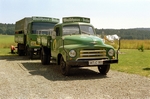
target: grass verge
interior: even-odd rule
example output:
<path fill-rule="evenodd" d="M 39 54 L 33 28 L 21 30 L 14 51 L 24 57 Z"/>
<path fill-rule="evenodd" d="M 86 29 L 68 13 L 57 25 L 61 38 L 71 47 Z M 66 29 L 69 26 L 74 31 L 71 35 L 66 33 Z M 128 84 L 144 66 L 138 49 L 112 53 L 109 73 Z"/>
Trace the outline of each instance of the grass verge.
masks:
<path fill-rule="evenodd" d="M 11 44 L 12 45 L 16 46 L 16 43 L 14 41 L 14 35 L 0 35 L 0 48 L 10 48 Z"/>
<path fill-rule="evenodd" d="M 10 48 L 0 48 L 0 56 L 5 56 L 12 55 L 16 55 L 18 54 L 12 54 Z M 16 53 L 16 51 L 14 52 Z"/>
<path fill-rule="evenodd" d="M 112 70 L 115 70 L 128 73 L 137 74 L 143 76 L 150 77 L 150 63 L 149 58 L 150 54 L 150 50 L 144 50 L 144 52 L 139 51 L 135 49 L 121 49 L 120 52 L 122 54 L 119 54 L 119 63 L 117 64 L 112 64 L 111 67 Z"/>

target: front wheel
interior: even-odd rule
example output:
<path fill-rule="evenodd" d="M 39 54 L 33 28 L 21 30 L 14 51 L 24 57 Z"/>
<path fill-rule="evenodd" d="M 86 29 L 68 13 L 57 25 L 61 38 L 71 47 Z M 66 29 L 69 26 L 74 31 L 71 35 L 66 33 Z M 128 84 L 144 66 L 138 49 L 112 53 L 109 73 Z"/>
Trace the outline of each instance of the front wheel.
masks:
<path fill-rule="evenodd" d="M 110 65 L 111 64 L 107 65 L 98 66 L 98 69 L 101 74 L 106 75 L 108 72 L 110 68 Z"/>
<path fill-rule="evenodd" d="M 61 73 L 66 76 L 68 76 L 70 71 L 70 66 L 68 65 L 67 64 L 64 60 L 62 56 L 60 59 L 60 65 Z"/>

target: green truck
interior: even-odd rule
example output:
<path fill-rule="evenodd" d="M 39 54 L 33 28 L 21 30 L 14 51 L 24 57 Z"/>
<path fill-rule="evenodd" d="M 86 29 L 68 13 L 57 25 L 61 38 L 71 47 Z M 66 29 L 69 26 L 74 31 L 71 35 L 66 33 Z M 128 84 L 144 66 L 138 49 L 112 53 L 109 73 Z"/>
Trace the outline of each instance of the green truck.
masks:
<path fill-rule="evenodd" d="M 37 39 L 37 44 L 40 45 L 41 45 L 41 62 L 43 65 L 50 64 L 51 59 L 52 60 L 55 60 L 58 66 L 59 64 L 61 72 L 64 75 L 70 75 L 68 74 L 72 71 L 70 69 L 74 67 L 80 67 L 93 66 L 97 66 L 100 73 L 106 75 L 110 68 L 110 64 L 114 63 L 118 63 L 118 52 L 115 56 L 116 52 L 115 49 L 111 46 L 104 43 L 102 39 L 97 36 L 94 28 L 90 23 L 90 18 L 80 17 L 65 17 L 61 20 L 64 22 L 55 25 L 54 30 L 48 35 L 39 35 Z"/>
<path fill-rule="evenodd" d="M 15 27 L 15 41 L 17 44 L 17 49 L 18 49 L 17 51 L 19 56 L 28 55 L 31 60 L 33 57 L 33 55 L 40 55 L 41 49 L 40 51 L 41 47 L 40 49 L 41 46 L 36 44 L 37 39 L 37 35 L 42 34 L 42 35 L 46 35 L 50 32 L 49 31 L 54 28 L 55 24 L 59 23 L 59 19 L 55 18 L 45 17 L 40 17 L 35 16 L 31 17 L 26 17 L 16 22 Z"/>

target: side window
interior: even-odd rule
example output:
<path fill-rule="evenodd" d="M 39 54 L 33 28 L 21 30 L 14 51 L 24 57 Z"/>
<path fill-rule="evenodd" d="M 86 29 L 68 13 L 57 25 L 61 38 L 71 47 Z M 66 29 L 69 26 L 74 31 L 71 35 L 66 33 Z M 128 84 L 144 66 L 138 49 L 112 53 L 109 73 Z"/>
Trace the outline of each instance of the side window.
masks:
<path fill-rule="evenodd" d="M 58 26 L 56 29 L 56 36 L 60 36 L 60 30 Z"/>

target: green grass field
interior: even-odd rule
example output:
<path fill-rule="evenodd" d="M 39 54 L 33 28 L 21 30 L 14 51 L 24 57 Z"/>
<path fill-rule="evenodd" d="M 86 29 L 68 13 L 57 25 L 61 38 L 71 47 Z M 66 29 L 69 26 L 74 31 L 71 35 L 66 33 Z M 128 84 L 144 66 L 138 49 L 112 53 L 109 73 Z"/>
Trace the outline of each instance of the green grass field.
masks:
<path fill-rule="evenodd" d="M 12 55 L 10 52 L 10 46 L 12 45 L 16 46 L 16 43 L 14 41 L 14 35 L 0 35 L 0 56 L 4 55 L 2 56 L 7 55 Z"/>
<path fill-rule="evenodd" d="M 10 48 L 0 48 L 0 56 L 4 56 L 13 55 L 18 55 L 16 54 L 11 54 L 11 52 Z"/>
<path fill-rule="evenodd" d="M 11 45 L 16 45 L 14 41 L 14 35 L 0 35 L 0 48 L 10 48 Z"/>
<path fill-rule="evenodd" d="M 118 71 L 130 73 L 134 74 L 138 74 L 144 76 L 150 77 L 150 59 L 149 61 L 150 55 L 150 50 L 144 50 L 144 52 L 139 51 L 136 49 L 122 49 L 120 50 L 119 59 L 119 63 L 117 64 L 112 64 L 111 67 L 112 70 L 116 70 Z"/>
<path fill-rule="evenodd" d="M 143 51 L 145 52 L 142 52 L 138 50 L 137 51 L 137 46 L 133 47 L 134 45 L 138 45 L 145 44 L 144 47 L 146 49 L 148 48 L 149 49 L 150 41 L 150 40 L 133 40 L 135 41 L 129 40 L 123 40 L 121 43 L 122 46 L 120 50 L 119 59 L 119 63 L 117 64 L 112 64 L 111 67 L 112 70 L 116 70 L 118 71 L 125 72 L 129 73 L 136 74 L 148 77 L 150 77 L 150 59 L 149 61 L 150 55 L 150 50 L 145 50 Z M 14 36 L 4 35 L 0 35 L 0 56 L 11 55 L 17 55 L 15 54 L 11 54 L 10 51 L 10 46 L 12 45 L 16 45 L 14 41 Z M 127 48 L 129 49 L 126 49 Z"/>
<path fill-rule="evenodd" d="M 150 40 L 121 40 L 120 43 L 120 48 L 123 49 L 137 49 L 142 46 L 143 46 L 143 49 L 148 50 L 150 50 Z M 106 41 L 106 43 L 111 45 L 115 48 L 118 48 L 118 41 L 116 41 L 113 43 L 112 43 L 108 41 Z"/>

